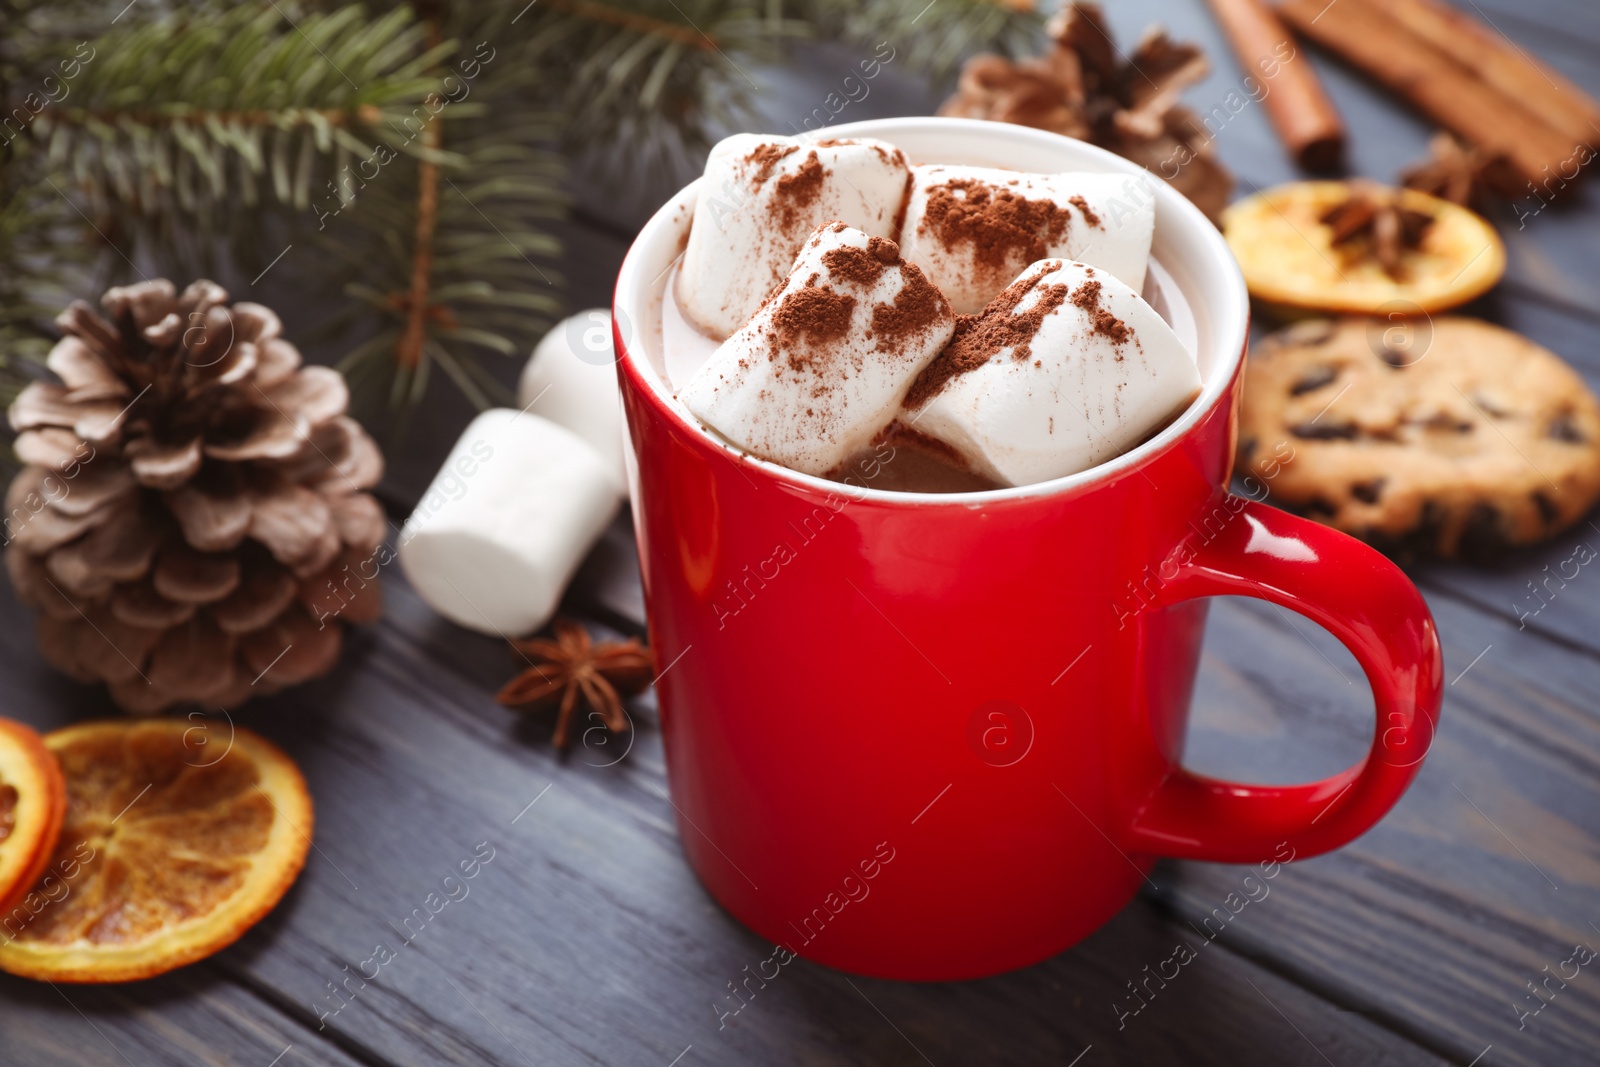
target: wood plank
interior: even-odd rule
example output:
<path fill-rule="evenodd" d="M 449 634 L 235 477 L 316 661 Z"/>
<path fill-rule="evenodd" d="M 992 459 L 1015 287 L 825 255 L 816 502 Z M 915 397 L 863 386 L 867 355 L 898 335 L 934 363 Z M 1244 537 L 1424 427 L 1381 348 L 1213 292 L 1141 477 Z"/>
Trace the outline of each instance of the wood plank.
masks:
<path fill-rule="evenodd" d="M 1588 0 L 1541 0 L 1533 4 L 1512 0 L 1446 0 L 1453 5 L 1491 24 L 1502 33 L 1526 46 L 1535 46 L 1552 51 L 1585 48 L 1600 44 L 1600 15 Z"/>
<path fill-rule="evenodd" d="M 1112 1062 L 1286 1062 L 1439 1063 L 1439 1058 L 1364 1019 L 1346 1015 L 1221 945 L 1197 948 L 1191 976 L 1174 981 L 1119 1029 L 1125 986 L 1170 957 L 1187 927 L 1139 903 L 1080 948 L 1037 967 L 988 981 L 934 986 L 860 981 L 797 961 L 735 1017 L 723 1021 L 714 1007 L 733 982 L 773 952 L 714 906 L 681 859 L 650 700 L 636 702 L 633 752 L 615 767 L 603 749 L 578 747 L 564 764 L 547 749 L 549 721 L 519 724 L 488 695 L 514 668 L 505 645 L 441 623 L 392 575 L 387 620 L 358 639 L 333 677 L 234 713 L 281 743 L 302 763 L 318 803 L 317 850 L 289 902 L 251 934 L 248 952 L 218 961 L 313 1025 L 393 1063 L 667 1063 L 693 1045 L 684 1063 L 969 1062 L 974 1048 L 995 1063 L 1069 1062 L 1089 1045 Z M 16 665 L 11 687 L 19 712 L 43 726 L 72 716 L 59 682 L 27 659 L 25 630 L 7 597 L 0 661 Z M 481 841 L 494 850 L 452 904 L 428 901 L 462 860 L 485 854 Z M 395 952 L 369 982 L 350 975 L 370 961 L 378 943 Z M 328 985 L 348 983 L 341 998 Z"/>
<path fill-rule="evenodd" d="M 0 975 L 0 1043 L 6 1063 L 20 1065 L 72 1065 L 76 1067 L 127 1067 L 159 1064 L 174 1067 L 307 1067 L 353 1067 L 362 1062 L 281 1014 L 229 980 L 216 965 L 203 964 L 160 979 L 121 986 L 53 986 Z"/>
<path fill-rule="evenodd" d="M 1591 709 L 1600 663 L 1461 601 L 1451 581 L 1483 573 L 1455 567 L 1449 577 L 1429 580 L 1430 598 L 1445 642 L 1448 690 L 1441 734 L 1417 785 L 1387 821 L 1347 850 L 1292 867 L 1271 890 L 1282 904 L 1262 907 L 1242 950 L 1434 1050 L 1469 1062 L 1492 1042 L 1505 1063 L 1544 1063 L 1591 1045 L 1600 1032 L 1600 984 L 1575 981 L 1520 1031 L 1509 1006 L 1527 992 L 1524 983 L 1563 963 L 1578 942 L 1600 950 L 1600 907 L 1600 717 Z M 1215 604 L 1195 704 L 1189 763 L 1205 773 L 1282 783 L 1327 776 L 1360 759 L 1371 736 L 1371 700 L 1352 656 L 1309 622 L 1285 629 L 1280 615 L 1264 605 L 1226 600 Z M 1156 876 L 1165 900 L 1181 919 L 1199 924 L 1240 882 L 1241 870 L 1200 864 L 1171 864 Z M 1590 614 L 1594 598 L 1572 597 Z"/>
<path fill-rule="evenodd" d="M 1453 600 L 1433 597 L 1450 678 L 1441 728 L 1417 783 L 1386 820 L 1350 847 L 1288 868 L 1232 942 L 1326 995 L 1465 1063 L 1494 1045 L 1493 1064 L 1545 1064 L 1585 1058 L 1600 1035 L 1600 980 L 1569 964 L 1565 988 L 1552 983 L 1542 1010 L 1521 1021 L 1515 1011 L 1540 1007 L 1524 984 L 1559 969 L 1577 944 L 1600 947 L 1600 741 L 1600 719 L 1592 706 L 1600 665 Z M 1359 758 L 1372 734 L 1371 702 L 1352 657 L 1307 622 L 1289 630 L 1270 606 L 1220 601 L 1213 610 L 1195 703 L 1188 764 L 1206 774 L 1291 782 L 1322 776 Z M 1173 864 L 1157 881 L 1178 915 L 1198 923 L 1239 880 L 1240 870 L 1201 864 Z"/>
<path fill-rule="evenodd" d="M 1525 630 L 1436 594 L 1451 676 L 1488 649 L 1451 691 L 1444 733 L 1417 787 L 1391 819 L 1347 851 L 1290 868 L 1192 966 L 1199 978 L 1176 980 L 1119 1031 L 1116 1009 L 1135 980 L 1241 883 L 1242 871 L 1187 863 L 1160 868 L 1158 899 L 1135 905 L 1079 949 L 1027 971 L 983 982 L 931 987 L 858 981 L 797 962 L 782 983 L 719 1031 L 711 1002 L 769 951 L 709 903 L 680 859 L 649 700 L 635 705 L 635 748 L 618 767 L 601 767 L 613 750 L 581 747 L 565 764 L 547 754 L 548 722 L 517 723 L 488 697 L 515 667 L 502 643 L 466 634 L 434 618 L 394 576 L 387 622 L 356 638 L 335 676 L 237 715 L 285 744 L 306 767 L 319 803 L 319 853 L 286 905 L 214 965 L 310 1023 L 342 1002 L 328 993 L 384 941 L 399 952 L 326 1023 L 336 1036 L 396 1062 L 666 1062 L 693 1045 L 681 1062 L 971 1062 L 1069 1061 L 1087 1047 L 1118 1062 L 1439 1062 L 1424 1047 L 1466 1064 L 1492 1043 L 1488 1063 L 1580 1061 L 1593 1044 L 1600 987 L 1585 970 L 1518 1030 L 1510 1005 L 1545 965 L 1555 970 L 1594 919 L 1600 738 L 1588 704 L 1600 669 L 1531 633 L 1536 623 L 1572 640 L 1556 603 Z M 1356 757 L 1371 729 L 1369 704 L 1321 658 L 1352 671 L 1337 648 L 1312 649 L 1263 609 L 1223 602 L 1214 613 L 1191 742 L 1195 766 L 1224 774 L 1322 774 Z M 164 1051 L 173 1025 L 205 1035 L 218 999 L 242 998 L 240 1018 L 279 1017 L 202 970 L 107 994 L 148 1000 L 94 1002 L 88 1016 L 139 1042 L 134 1062 L 216 1062 Z M 42 724 L 110 711 L 103 697 L 50 674 L 8 594 L 0 643 L 15 712 Z M 592 557 L 568 601 L 598 604 L 615 620 L 638 617 L 627 530 L 619 525 Z M 573 307 L 604 302 L 622 243 L 606 233 L 571 257 L 592 275 L 574 288 Z M 427 919 L 426 897 L 483 840 L 497 849 L 461 899 Z M 71 1026 L 27 986 L 3 1027 L 8 1040 L 18 1017 L 38 1036 Z M 94 1048 L 33 1036 L 20 1062 L 100 1062 Z M 394 497 L 420 492 L 432 467 L 419 462 Z M 444 448 L 465 420 L 438 409 Z M 1546 314 L 1519 299 L 1507 318 Z M 215 1023 L 242 1038 L 254 1023 Z M 347 1062 L 327 1053 L 306 1062 Z"/>

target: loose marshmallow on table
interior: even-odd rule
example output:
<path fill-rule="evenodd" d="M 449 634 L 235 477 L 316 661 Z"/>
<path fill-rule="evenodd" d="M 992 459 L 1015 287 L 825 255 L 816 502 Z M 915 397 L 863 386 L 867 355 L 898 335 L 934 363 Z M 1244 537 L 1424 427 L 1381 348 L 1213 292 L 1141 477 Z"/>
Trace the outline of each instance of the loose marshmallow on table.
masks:
<path fill-rule="evenodd" d="M 955 319 L 948 303 L 915 266 L 901 261 L 894 242 L 835 223 L 819 228 L 803 247 L 786 282 L 743 328 L 726 340 L 680 391 L 677 398 L 704 423 L 753 454 L 805 473 L 824 475 L 837 468 L 890 422 L 911 384 L 951 337 Z"/>
<path fill-rule="evenodd" d="M 1079 172 L 1033 174 L 979 167 L 933 165 L 912 167 L 913 183 L 899 240 L 903 257 L 919 265 L 960 314 L 978 313 L 1031 263 L 1048 258 L 1070 259 L 1101 268 L 1137 292 L 1142 290 L 1154 226 L 1154 198 L 1125 176 Z"/>
<path fill-rule="evenodd" d="M 520 409 L 542 416 L 584 438 L 602 455 L 620 487 L 626 485 L 623 452 L 627 444 L 613 345 L 611 312 L 604 308 L 586 310 L 556 323 L 536 346 L 519 379 L 517 397 Z"/>
<path fill-rule="evenodd" d="M 1101 269 L 1054 258 L 1033 264 L 977 317 L 963 319 L 952 341 L 912 388 L 899 422 L 955 448 L 977 472 L 1011 486 L 1039 482 L 1085 470 L 1131 449 L 1185 407 L 1201 388 L 1196 363 L 1164 320 L 1136 292 Z"/>
<path fill-rule="evenodd" d="M 426 602 L 446 618 L 471 629 L 491 634 L 518 635 L 537 629 L 550 619 L 570 578 L 618 508 L 622 491 L 604 459 L 582 438 L 545 418 L 508 409 L 493 409 L 480 414 L 467 428 L 402 530 L 398 554 L 404 572 Z"/>
<path fill-rule="evenodd" d="M 716 339 L 724 339 L 748 322 L 771 291 L 784 281 L 804 241 L 824 222 L 839 220 L 870 235 L 895 239 L 911 171 L 901 150 L 886 142 L 866 139 L 809 142 L 789 137 L 739 134 L 717 143 L 708 158 L 676 290 L 685 318 Z"/>

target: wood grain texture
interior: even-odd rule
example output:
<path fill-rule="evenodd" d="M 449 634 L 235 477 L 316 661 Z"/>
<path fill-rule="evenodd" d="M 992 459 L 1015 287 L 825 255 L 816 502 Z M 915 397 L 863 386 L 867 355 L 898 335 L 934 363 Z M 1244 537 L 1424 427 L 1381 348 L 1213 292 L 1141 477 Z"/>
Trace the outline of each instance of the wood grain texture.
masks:
<path fill-rule="evenodd" d="M 1466 1064 L 1493 1043 L 1497 1062 L 1536 1064 L 1569 1061 L 1600 1040 L 1600 983 L 1592 972 L 1566 963 L 1580 944 L 1600 951 L 1600 726 L 1591 695 L 1600 684 L 1600 663 L 1430 585 L 1429 597 L 1445 644 L 1447 696 L 1440 732 L 1413 790 L 1378 828 L 1340 852 L 1292 866 L 1270 888 L 1272 895 L 1231 922 L 1218 940 L 1447 1057 Z M 1247 780 L 1290 782 L 1324 777 L 1362 758 L 1372 735 L 1372 701 L 1354 658 L 1315 625 L 1244 599 L 1215 604 L 1196 694 L 1188 763 L 1201 772 Z M 1165 864 L 1156 876 L 1157 895 L 1181 921 L 1200 925 L 1235 892 L 1249 870 L 1198 864 Z M 1540 995 L 1544 1007 L 1525 986 L 1562 972 Z"/>
<path fill-rule="evenodd" d="M 311 1067 L 356 1067 L 360 1062 L 329 1042 L 314 1035 L 249 992 L 225 978 L 214 964 L 204 964 L 162 979 L 117 987 L 57 986 L 0 976 L 0 1062 L 21 1067 L 61 1064 L 76 1067 L 123 1067 L 159 1064 L 174 1067 Z"/>
<path fill-rule="evenodd" d="M 390 612 L 332 677 L 233 716 L 282 743 L 304 768 L 320 809 L 316 851 L 290 900 L 217 963 L 307 1026 L 384 1062 L 665 1064 L 692 1045 L 684 1063 L 1012 1063 L 1068 1062 L 1091 1045 L 1100 1063 L 1272 1064 L 1322 1061 L 1406 1065 L 1444 1062 L 1417 1045 L 1336 1008 L 1225 947 L 1200 945 L 1184 924 L 1138 903 L 1078 949 L 1036 967 L 982 982 L 919 985 L 857 980 L 797 960 L 728 1019 L 727 987 L 773 952 L 710 901 L 681 859 L 650 700 L 635 702 L 633 750 L 614 767 L 607 746 L 578 746 L 564 763 L 548 750 L 549 720 L 521 722 L 491 701 L 491 692 L 515 667 L 505 645 L 441 624 L 397 577 L 386 582 Z M 1180 940 L 1196 944 L 1196 959 L 1138 1010 L 1127 986 L 1170 957 Z M 453 903 L 432 898 L 463 859 L 483 854 L 482 841 L 494 850 Z M 44 726 L 67 716 L 28 683 L 54 684 L 44 673 L 19 679 L 13 693 L 31 707 L 50 702 L 52 714 L 25 716 Z M 86 1007 L 90 1019 L 125 1017 L 121 1005 Z M 372 966 L 377 944 L 390 946 L 394 958 Z"/>
<path fill-rule="evenodd" d="M 1593 967 L 1567 967 L 1565 988 L 1553 984 L 1542 1009 L 1524 984 L 1560 967 L 1578 944 L 1600 946 L 1600 731 L 1592 695 L 1600 681 L 1600 665 L 1451 599 L 1433 596 L 1449 682 L 1439 731 L 1417 782 L 1393 812 L 1370 833 L 1339 852 L 1293 865 L 1273 884 L 1272 895 L 1226 929 L 1228 943 L 1253 956 L 1267 956 L 1312 987 L 1464 1063 L 1494 1044 L 1494 1064 L 1582 1062 L 1600 1038 L 1600 977 Z M 1245 601 L 1213 612 L 1195 705 L 1188 762 L 1207 773 L 1284 781 L 1318 777 L 1358 759 L 1372 736 L 1371 700 L 1352 658 L 1310 623 L 1287 628 L 1277 611 Z M 1155 878 L 1178 915 L 1199 922 L 1241 878 L 1237 869 L 1185 863 Z"/>
<path fill-rule="evenodd" d="M 1585 43 L 1600 44 L 1600 12 L 1586 0 L 1542 0 L 1532 4 L 1511 0 L 1448 0 L 1452 5 L 1478 17 L 1529 48 L 1544 51 L 1581 48 Z"/>
<path fill-rule="evenodd" d="M 334 675 L 234 714 L 279 742 L 304 766 L 319 808 L 317 848 L 300 883 L 266 921 L 211 962 L 134 987 L 63 991 L 0 977 L 0 1064 L 273 1064 L 501 1064 L 928 1064 L 1538 1064 L 1591 1062 L 1600 1043 L 1600 957 L 1535 1000 L 1525 985 L 1561 968 L 1578 942 L 1600 949 L 1600 583 L 1587 567 L 1532 617 L 1517 616 L 1527 586 L 1600 532 L 1580 529 L 1486 571 L 1438 563 L 1412 568 L 1439 619 L 1450 686 L 1440 735 L 1414 789 L 1381 826 L 1339 853 L 1286 867 L 1263 898 L 1231 914 L 1249 869 L 1165 863 L 1151 891 L 1082 945 L 1042 965 L 986 981 L 932 986 L 858 980 L 795 961 L 722 1027 L 715 1004 L 772 950 L 719 911 L 683 864 L 650 697 L 634 702 L 632 745 L 591 733 L 563 761 L 549 753 L 550 719 L 520 718 L 490 698 L 519 665 L 503 643 L 467 633 L 431 615 L 397 573 L 384 575 L 389 610 L 381 625 L 356 633 Z M 1352 659 L 1321 630 L 1255 603 L 1227 600 L 1213 606 L 1187 757 L 1195 769 L 1244 779 L 1294 781 L 1328 774 L 1359 758 L 1372 734 L 1371 703 Z M 1599 383 L 1599 193 L 1573 203 L 1502 221 L 1513 265 L 1507 284 L 1469 310 L 1528 333 Z M 569 307 L 604 306 L 631 232 L 678 179 L 631 183 L 631 200 L 580 174 L 577 218 L 562 228 Z M 7 590 L 0 597 L 0 660 L 7 713 L 46 728 L 115 712 L 103 694 L 62 679 L 37 659 L 30 620 Z M 1463 0 L 1578 83 L 1600 90 L 1600 12 L 1590 0 Z M 1352 170 L 1385 179 L 1423 153 L 1429 130 L 1348 69 L 1312 54 L 1352 129 Z M 626 514 L 592 552 L 567 595 L 564 610 L 639 633 L 644 609 Z M 1242 78 L 1201 1 L 1122 0 L 1108 12 L 1125 45 L 1152 21 L 1208 48 L 1217 69 L 1189 98 L 1204 113 L 1223 103 Z M 855 60 L 851 50 L 812 44 L 784 71 L 758 71 L 765 127 L 788 133 Z M 417 497 L 468 416 L 462 404 L 443 399 L 420 414 L 407 450 L 393 454 L 384 494 L 398 518 Z M 1216 147 L 1248 189 L 1295 177 L 1258 106 L 1220 125 Z M 928 112 L 942 97 L 892 65 L 838 120 Z M 1184 941 L 1198 957 L 1133 1015 L 1129 988 Z M 508 359 L 495 368 L 509 385 L 521 365 Z M 486 844 L 493 857 L 459 879 Z"/>

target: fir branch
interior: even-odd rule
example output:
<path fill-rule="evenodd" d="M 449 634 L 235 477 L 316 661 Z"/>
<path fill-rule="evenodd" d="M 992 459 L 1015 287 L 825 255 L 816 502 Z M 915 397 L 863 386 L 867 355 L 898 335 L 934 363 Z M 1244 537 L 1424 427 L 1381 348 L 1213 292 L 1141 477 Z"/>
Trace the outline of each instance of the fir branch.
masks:
<path fill-rule="evenodd" d="M 426 174 L 422 166 L 397 163 L 366 185 L 323 236 L 317 261 L 327 279 L 358 277 L 343 287 L 361 310 L 356 335 L 365 338 L 340 361 L 367 422 L 401 426 L 395 415 L 425 394 L 436 368 L 478 407 L 509 402 L 511 393 L 504 381 L 516 372 L 514 363 L 497 372 L 485 364 L 484 358 L 527 353 L 561 308 L 556 269 L 543 264 L 559 252 L 559 245 L 542 229 L 546 221 L 561 215 L 565 203 L 558 191 L 563 168 L 559 159 L 544 147 L 560 127 L 551 118 L 512 107 L 484 78 L 484 105 L 472 111 L 466 103 L 451 105 L 428 127 L 439 135 L 440 161 Z M 423 191 L 430 182 L 435 191 L 431 199 Z M 503 53 L 495 62 L 510 65 Z"/>
<path fill-rule="evenodd" d="M 1011 56 L 1029 55 L 1037 52 L 1044 22 L 1033 0 L 933 0 L 924 7 L 920 0 L 793 0 L 793 13 L 825 31 L 868 46 L 886 41 L 904 56 L 905 66 L 942 78 L 953 72 L 965 58 L 982 51 L 992 51 Z"/>
<path fill-rule="evenodd" d="M 395 355 L 401 369 L 413 369 L 421 362 L 432 267 L 434 234 L 438 212 L 439 164 L 430 158 L 419 161 L 415 238 L 411 255 L 412 269 L 406 321 Z M 443 109 L 423 131 L 424 145 L 436 152 L 442 147 Z M 439 20 L 437 14 L 428 22 L 428 40 L 436 45 L 440 36 Z"/>
<path fill-rule="evenodd" d="M 49 165 L 71 179 L 91 217 L 128 219 L 130 229 L 181 261 L 200 254 L 216 233 L 233 238 L 235 255 L 249 263 L 264 215 L 257 208 L 275 205 L 306 211 L 315 185 L 343 160 L 368 153 L 374 126 L 399 119 L 438 85 L 429 71 L 449 46 L 422 48 L 423 29 L 404 7 L 370 20 L 359 4 L 291 21 L 274 7 L 247 6 L 185 14 L 164 12 L 124 24 L 91 42 L 64 96 L 40 110 L 30 131 L 47 146 Z"/>
<path fill-rule="evenodd" d="M 7 405 L 29 376 L 29 364 L 41 365 L 55 337 L 50 321 L 63 303 L 67 271 L 82 267 L 89 257 L 89 248 L 74 240 L 63 202 L 18 172 L 18 161 L 11 161 L 0 172 L 10 191 L 0 190 L 0 265 L 0 325 L 0 405 Z"/>
<path fill-rule="evenodd" d="M 283 128 L 328 125 L 334 126 L 371 127 L 385 121 L 386 111 L 372 105 L 362 104 L 352 108 L 295 108 L 240 110 L 197 108 L 173 108 L 167 111 L 129 109 L 96 111 L 82 108 L 60 108 L 52 120 L 75 126 L 87 126 L 97 123 L 107 125 L 130 123 L 138 126 L 191 125 L 202 128 L 219 123 L 225 126 L 271 126 Z"/>
<path fill-rule="evenodd" d="M 609 24 L 627 30 L 706 51 L 716 51 L 719 47 L 715 40 L 696 29 L 641 13 L 628 11 L 614 5 L 590 0 L 547 0 L 548 6 L 578 17 Z"/>
<path fill-rule="evenodd" d="M 82 0 L 0 0 L 0 124 L 23 103 L 23 118 L 0 132 L 0 355 L 44 345 L 51 273 L 88 245 L 61 238 L 62 218 L 84 232 L 67 194 L 126 258 L 141 250 L 177 276 L 194 276 L 224 246 L 248 276 L 281 246 L 286 227 L 322 253 L 303 263 L 306 289 L 343 289 L 352 298 L 343 318 L 364 320 L 360 340 L 344 361 L 358 405 L 373 415 L 375 398 L 403 405 L 420 399 L 436 369 L 480 406 L 507 396 L 508 365 L 494 369 L 492 356 L 525 353 L 560 307 L 548 259 L 559 251 L 543 224 L 562 213 L 560 160 L 547 149 L 557 141 L 574 153 L 611 154 L 633 173 L 690 171 L 712 139 L 751 125 L 758 70 L 782 57 L 782 46 L 820 26 L 870 44 L 888 40 L 913 66 L 944 72 L 979 48 L 1030 51 L 1038 20 L 1021 0 L 913 0 L 540 0 L 535 5 L 383 0 L 361 5 L 329 0 L 190 0 L 185 5 L 146 0 L 103 34 L 104 12 Z M 455 41 L 480 42 L 471 75 L 457 60 L 455 81 L 471 90 L 441 103 Z M 70 67 L 69 93 L 26 97 Z"/>
<path fill-rule="evenodd" d="M 555 102 L 569 118 L 565 138 L 570 148 L 607 154 L 635 169 L 673 173 L 688 170 L 715 138 L 752 124 L 754 95 L 760 90 L 751 72 L 780 58 L 782 43 L 806 35 L 804 23 L 761 11 L 747 0 L 552 0 L 536 5 L 527 16 L 533 23 L 523 50 L 523 61 L 543 67 L 553 85 L 565 88 Z"/>

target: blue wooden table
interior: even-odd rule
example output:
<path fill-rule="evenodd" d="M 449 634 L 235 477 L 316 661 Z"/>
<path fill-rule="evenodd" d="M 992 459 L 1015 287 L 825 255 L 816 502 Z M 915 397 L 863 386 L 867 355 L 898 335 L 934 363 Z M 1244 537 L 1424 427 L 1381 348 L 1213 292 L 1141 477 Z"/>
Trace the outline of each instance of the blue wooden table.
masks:
<path fill-rule="evenodd" d="M 516 667 L 503 643 L 460 630 L 434 616 L 395 572 L 385 574 L 386 617 L 357 635 L 331 677 L 233 713 L 284 746 L 305 768 L 318 808 L 317 846 L 299 883 L 266 921 L 217 957 L 163 978 L 121 987 L 55 987 L 0 977 L 0 1065 L 594 1064 L 694 1067 L 705 1064 L 1112 1064 L 1553 1065 L 1600 1063 L 1600 626 L 1600 572 L 1584 569 L 1530 613 L 1529 583 L 1600 540 L 1599 517 L 1491 569 L 1432 563 L 1411 568 L 1439 621 L 1449 682 L 1440 733 L 1414 788 L 1382 824 L 1346 849 L 1246 882 L 1255 869 L 1167 862 L 1133 905 L 1080 946 L 1041 965 L 984 981 L 928 986 L 859 979 L 796 961 L 734 1016 L 723 1016 L 727 985 L 772 952 L 706 897 L 680 856 L 651 696 L 633 701 L 631 750 L 577 748 L 563 761 L 549 749 L 550 721 L 518 718 L 491 698 Z M 1371 700 L 1353 658 L 1309 621 L 1290 627 L 1265 603 L 1229 599 L 1214 604 L 1195 699 L 1187 762 L 1201 772 L 1276 782 L 1322 777 L 1360 758 L 1372 734 Z M 1468 311 L 1527 333 L 1600 381 L 1600 193 L 1592 190 L 1519 223 L 1511 206 L 1498 218 L 1512 261 L 1506 282 Z M 603 305 L 632 232 L 675 182 L 641 175 L 622 192 L 578 176 L 562 267 L 572 308 Z M 1457 0 L 1523 47 L 1600 96 L 1600 7 L 1591 0 Z M 112 712 L 106 697 L 49 671 L 34 651 L 31 620 L 7 590 L 0 592 L 0 663 L 8 712 L 45 728 Z M 1352 171 L 1386 180 L 1422 154 L 1431 128 L 1359 76 L 1313 53 L 1352 130 Z M 584 566 L 563 608 L 599 634 L 644 633 L 630 529 L 620 520 Z M 1187 99 L 1204 112 L 1243 81 L 1201 0 L 1128 0 L 1107 5 L 1120 37 L 1130 42 L 1150 20 L 1206 45 L 1216 69 Z M 784 133 L 860 58 L 848 48 L 808 45 L 786 69 L 758 72 L 768 127 Z M 444 399 L 426 410 L 383 487 L 392 518 L 402 519 L 469 413 Z M 1296 177 L 1259 108 L 1249 107 L 1219 131 L 1217 149 L 1248 190 Z M 447 905 L 370 982 L 351 975 L 481 842 L 494 850 L 466 898 Z M 890 67 L 839 120 L 930 112 L 940 97 Z M 1179 944 L 1192 950 L 1174 978 L 1170 976 Z"/>

